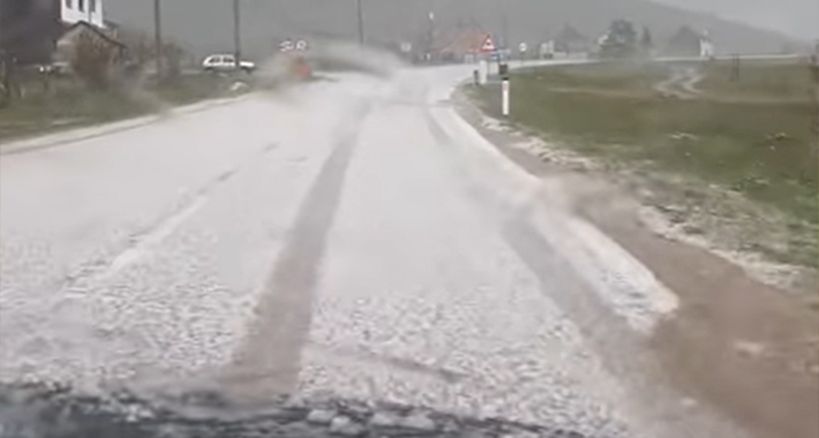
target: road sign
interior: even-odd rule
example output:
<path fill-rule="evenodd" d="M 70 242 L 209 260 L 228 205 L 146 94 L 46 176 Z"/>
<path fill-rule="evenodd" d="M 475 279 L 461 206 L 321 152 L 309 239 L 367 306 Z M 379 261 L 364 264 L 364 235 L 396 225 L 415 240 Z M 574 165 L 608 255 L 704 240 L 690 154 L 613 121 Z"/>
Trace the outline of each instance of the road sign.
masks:
<path fill-rule="evenodd" d="M 492 35 L 487 34 L 485 37 L 481 47 L 481 52 L 495 52 L 496 50 L 496 46 L 491 36 Z"/>
<path fill-rule="evenodd" d="M 412 44 L 409 42 L 403 42 L 400 44 L 400 48 L 401 52 L 406 53 L 408 53 L 412 51 Z"/>
<path fill-rule="evenodd" d="M 288 52 L 293 50 L 294 48 L 294 43 L 290 40 L 288 39 L 283 41 L 279 44 L 279 48 L 281 52 Z"/>
<path fill-rule="evenodd" d="M 523 42 L 522 41 L 519 45 L 519 50 L 521 53 L 525 53 L 528 49 L 528 47 L 527 43 Z"/>
<path fill-rule="evenodd" d="M 296 44 L 296 50 L 301 51 L 305 51 L 308 49 L 308 45 L 307 41 L 303 40 L 299 40 Z"/>

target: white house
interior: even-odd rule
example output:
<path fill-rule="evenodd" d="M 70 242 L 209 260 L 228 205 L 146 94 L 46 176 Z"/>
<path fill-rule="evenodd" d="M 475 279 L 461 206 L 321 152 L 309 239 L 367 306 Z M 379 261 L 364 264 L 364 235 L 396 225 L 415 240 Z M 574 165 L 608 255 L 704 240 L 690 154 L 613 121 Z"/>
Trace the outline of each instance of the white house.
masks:
<path fill-rule="evenodd" d="M 554 57 L 556 52 L 556 44 L 554 40 L 549 40 L 549 41 L 541 43 L 539 50 L 539 54 L 541 59 L 550 59 Z"/>
<path fill-rule="evenodd" d="M 59 36 L 54 43 L 54 51 L 52 55 L 52 63 L 66 68 L 77 55 L 78 41 L 83 37 L 91 38 L 96 44 L 106 45 L 112 49 L 114 54 L 112 62 L 117 63 L 127 59 L 127 47 L 117 39 L 116 26 L 104 22 L 103 5 L 103 0 L 53 0 L 53 5 L 59 5 L 59 10 L 61 31 Z"/>
<path fill-rule="evenodd" d="M 59 0 L 61 5 L 61 19 L 65 24 L 69 26 L 81 21 L 84 21 L 97 27 L 104 28 L 105 26 L 103 11 L 103 0 Z"/>
<path fill-rule="evenodd" d="M 703 33 L 700 38 L 699 44 L 700 48 L 700 57 L 707 59 L 713 58 L 715 55 L 715 48 L 714 44 L 709 35 L 709 33 L 706 29 Z"/>

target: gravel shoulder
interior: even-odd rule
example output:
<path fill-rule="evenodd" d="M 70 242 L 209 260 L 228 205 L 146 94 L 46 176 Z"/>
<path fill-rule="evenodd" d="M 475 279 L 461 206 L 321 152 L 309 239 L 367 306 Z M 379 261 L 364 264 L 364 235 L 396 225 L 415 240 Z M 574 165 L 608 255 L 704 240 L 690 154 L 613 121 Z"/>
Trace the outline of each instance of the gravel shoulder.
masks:
<path fill-rule="evenodd" d="M 587 218 L 647 266 L 680 300 L 679 310 L 658 327 L 649 343 L 653 354 L 661 363 L 660 370 L 679 391 L 697 401 L 714 407 L 760 437 L 815 437 L 819 431 L 814 415 L 819 409 L 819 337 L 819 317 L 800 302 L 777 288 L 765 285 L 730 260 L 700 244 L 675 237 L 673 215 L 645 214 L 653 209 L 645 204 L 640 192 L 650 186 L 646 179 L 607 170 L 600 162 L 544 141 L 486 116 L 462 93 L 455 97 L 460 114 L 511 159 L 531 173 L 559 186 L 572 208 Z"/>
<path fill-rule="evenodd" d="M 816 281 L 819 239 L 816 181 L 815 106 L 812 71 L 804 62 L 743 64 L 742 80 L 732 80 L 730 63 L 717 62 L 696 64 L 618 64 L 533 70 L 516 74 L 512 91 L 515 107 L 511 122 L 532 134 L 533 140 L 519 145 L 544 159 L 556 159 L 554 149 L 571 150 L 582 157 L 593 157 L 586 164 L 615 176 L 646 206 L 644 219 L 664 235 L 708 248 L 742 266 L 757 279 L 805 298 L 809 307 L 816 299 Z M 670 75 L 681 81 L 698 70 L 703 76 L 696 87 L 702 92 L 684 99 L 657 92 L 652 86 Z M 483 87 L 468 87 L 467 92 L 477 97 L 486 113 L 498 118 L 496 84 Z"/>

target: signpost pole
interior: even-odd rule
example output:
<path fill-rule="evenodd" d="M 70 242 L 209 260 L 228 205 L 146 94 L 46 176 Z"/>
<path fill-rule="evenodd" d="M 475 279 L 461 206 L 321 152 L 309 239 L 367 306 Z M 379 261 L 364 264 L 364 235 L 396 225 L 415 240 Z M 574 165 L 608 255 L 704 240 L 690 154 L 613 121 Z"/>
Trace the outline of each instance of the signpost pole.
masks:
<path fill-rule="evenodd" d="M 527 50 L 528 50 L 528 46 L 525 42 L 521 42 L 518 47 L 520 54 L 520 58 L 521 66 L 525 65 Z"/>
<path fill-rule="evenodd" d="M 491 57 L 498 56 L 498 62 L 500 65 L 499 53 L 497 52 L 497 48 L 490 34 L 486 34 L 480 50 L 480 52 L 486 55 L 490 56 L 490 64 L 491 62 Z"/>

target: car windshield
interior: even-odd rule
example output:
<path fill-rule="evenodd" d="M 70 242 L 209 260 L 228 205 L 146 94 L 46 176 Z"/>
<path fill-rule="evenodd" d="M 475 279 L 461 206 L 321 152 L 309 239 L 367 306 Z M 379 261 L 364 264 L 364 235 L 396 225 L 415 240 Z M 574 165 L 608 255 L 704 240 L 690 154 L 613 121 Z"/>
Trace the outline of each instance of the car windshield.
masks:
<path fill-rule="evenodd" d="M 150 0 L 0 0 L 0 437 L 478 436 L 819 438 L 819 1 L 667 0 Z"/>

